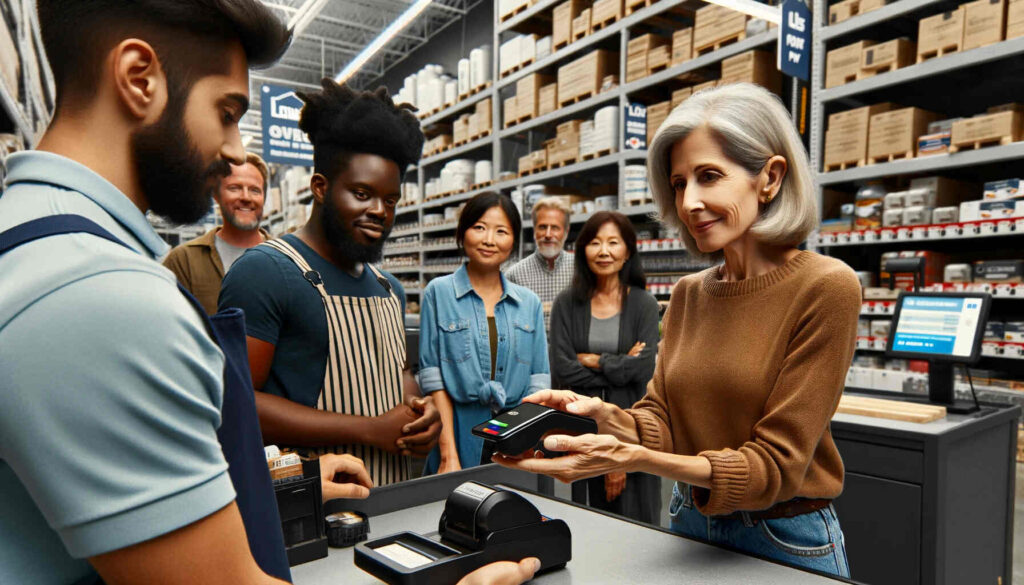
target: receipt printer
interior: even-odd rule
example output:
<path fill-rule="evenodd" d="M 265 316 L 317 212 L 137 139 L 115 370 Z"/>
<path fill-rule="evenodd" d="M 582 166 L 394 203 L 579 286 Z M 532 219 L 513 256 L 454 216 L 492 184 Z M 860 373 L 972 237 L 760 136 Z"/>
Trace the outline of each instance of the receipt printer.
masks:
<path fill-rule="evenodd" d="M 517 493 L 474 482 L 464 482 L 448 496 L 437 532 L 425 535 L 404 532 L 356 545 L 354 561 L 356 565 L 384 582 L 394 585 L 408 585 L 454 583 L 467 574 L 487 564 L 498 561 L 517 561 L 534 556 L 542 561 L 540 571 L 562 568 L 571 558 L 571 533 L 565 521 L 543 517 L 532 503 Z"/>
<path fill-rule="evenodd" d="M 543 438 L 552 434 L 579 435 L 598 432 L 597 424 L 593 419 L 560 411 L 546 406 L 524 402 L 518 406 L 474 427 L 471 433 L 493 444 L 493 452 L 511 456 L 519 456 L 529 451 L 540 450 L 547 456 L 563 454 L 550 452 L 543 448 Z"/>

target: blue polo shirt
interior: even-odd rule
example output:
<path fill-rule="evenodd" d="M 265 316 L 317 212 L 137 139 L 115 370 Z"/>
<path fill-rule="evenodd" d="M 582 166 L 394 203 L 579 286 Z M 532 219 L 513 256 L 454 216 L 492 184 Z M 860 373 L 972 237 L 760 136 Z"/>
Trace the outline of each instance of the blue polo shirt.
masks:
<path fill-rule="evenodd" d="M 93 573 L 86 558 L 140 543 L 198 521 L 232 502 L 235 495 L 217 437 L 223 388 L 224 355 L 206 333 L 202 319 L 176 288 L 174 275 L 157 261 L 169 251 L 139 210 L 117 188 L 85 166 L 51 153 L 37 151 L 12 154 L 7 160 L 6 188 L 0 196 L 0 232 L 32 219 L 55 214 L 76 214 L 88 217 L 139 252 L 87 234 L 59 235 L 27 243 L 0 257 L 0 445 L 0 583 L 72 583 Z"/>

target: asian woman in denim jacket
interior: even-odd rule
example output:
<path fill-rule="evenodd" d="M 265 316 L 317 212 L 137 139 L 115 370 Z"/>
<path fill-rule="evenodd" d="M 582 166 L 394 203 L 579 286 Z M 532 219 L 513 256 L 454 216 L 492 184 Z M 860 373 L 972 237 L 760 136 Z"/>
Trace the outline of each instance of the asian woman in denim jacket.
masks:
<path fill-rule="evenodd" d="M 420 351 L 420 385 L 423 392 L 433 394 L 444 424 L 438 445 L 428 458 L 425 473 L 443 473 L 481 464 L 483 441 L 471 433 L 472 427 L 491 418 L 498 413 L 518 405 L 523 397 L 550 386 L 548 351 L 541 302 L 530 289 L 510 283 L 501 272 L 501 267 L 515 248 L 521 227 L 520 215 L 509 198 L 493 192 L 484 192 L 472 198 L 461 213 L 455 238 L 468 260 L 455 273 L 434 279 L 427 286 L 422 296 Z"/>

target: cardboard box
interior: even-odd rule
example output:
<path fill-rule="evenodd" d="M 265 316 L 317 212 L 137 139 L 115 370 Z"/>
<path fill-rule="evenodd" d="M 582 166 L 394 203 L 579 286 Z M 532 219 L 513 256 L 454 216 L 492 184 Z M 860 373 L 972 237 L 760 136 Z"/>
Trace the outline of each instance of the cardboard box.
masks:
<path fill-rule="evenodd" d="M 865 48 L 875 45 L 874 41 L 864 40 L 829 51 L 826 55 L 826 74 L 825 87 L 829 88 L 838 86 L 856 80 L 857 76 L 860 71 L 860 66 L 862 54 Z"/>
<path fill-rule="evenodd" d="M 745 34 L 747 15 L 719 5 L 710 4 L 696 10 L 693 38 L 693 52 L 695 56 L 723 41 Z"/>
<path fill-rule="evenodd" d="M 476 103 L 475 112 L 478 123 L 478 130 L 480 133 L 492 130 L 493 128 L 492 111 L 492 105 L 491 98 L 486 98 Z M 471 134 L 471 136 L 475 136 L 475 134 Z"/>
<path fill-rule="evenodd" d="M 518 103 L 516 95 L 511 97 L 504 99 L 503 106 L 503 116 L 504 126 L 506 128 L 515 123 L 518 117 Z"/>
<path fill-rule="evenodd" d="M 646 71 L 649 76 L 654 72 L 668 67 L 670 62 L 670 47 L 666 45 L 662 45 L 654 48 L 647 52 Z"/>
<path fill-rule="evenodd" d="M 559 165 L 563 163 L 570 163 L 579 159 L 579 135 L 578 130 L 574 133 L 565 133 L 558 136 L 546 145 L 546 149 L 548 161 L 548 165 Z"/>
<path fill-rule="evenodd" d="M 911 41 L 901 38 L 878 44 L 864 49 L 861 56 L 860 69 L 858 73 L 858 80 L 880 73 L 896 70 L 916 63 L 916 45 Z"/>
<path fill-rule="evenodd" d="M 517 81 L 516 86 L 517 114 L 517 120 L 533 118 L 539 115 L 539 93 L 542 86 L 557 82 L 554 76 L 537 73 L 533 73 L 525 76 Z"/>
<path fill-rule="evenodd" d="M 673 91 L 671 99 L 671 108 L 673 109 L 692 95 L 693 91 L 692 87 L 688 87 Z"/>
<path fill-rule="evenodd" d="M 974 271 L 974 282 L 994 282 L 999 283 L 1012 282 L 1017 283 L 1024 282 L 1024 260 L 990 260 L 986 261 L 978 261 L 973 263 Z"/>
<path fill-rule="evenodd" d="M 1024 114 L 1016 111 L 1007 111 L 998 113 L 981 115 L 959 121 L 953 124 L 951 140 L 951 151 L 956 151 L 962 146 L 974 146 L 978 143 L 993 142 L 1009 143 L 1021 140 L 1021 124 L 1024 119 Z"/>
<path fill-rule="evenodd" d="M 845 0 L 829 6 L 829 16 L 828 21 L 829 25 L 834 25 L 844 21 L 859 13 L 859 8 L 860 0 Z"/>
<path fill-rule="evenodd" d="M 469 123 L 470 115 L 465 114 L 456 119 L 452 126 L 453 130 L 453 143 L 461 143 L 467 141 L 470 134 L 469 133 Z"/>
<path fill-rule="evenodd" d="M 949 131 L 935 133 L 922 135 L 918 138 L 917 149 L 917 156 L 928 156 L 948 153 L 951 142 L 951 132 Z"/>
<path fill-rule="evenodd" d="M 647 53 L 644 51 L 627 56 L 626 83 L 641 79 L 647 75 Z"/>
<path fill-rule="evenodd" d="M 957 204 L 977 195 L 979 189 L 977 184 L 939 176 L 928 176 L 911 179 L 910 188 L 905 199 L 920 198 L 913 192 L 926 191 L 932 206 L 944 206 Z"/>
<path fill-rule="evenodd" d="M 919 136 L 925 133 L 928 123 L 939 118 L 938 114 L 918 108 L 911 107 L 879 113 L 872 115 L 869 124 L 868 157 L 868 163 L 884 162 L 891 156 L 913 158 L 916 153 L 917 140 Z"/>
<path fill-rule="evenodd" d="M 924 285 L 929 286 L 943 281 L 945 266 L 949 263 L 946 255 L 930 251 L 903 251 L 899 252 L 886 252 L 881 255 L 879 282 L 881 286 L 887 287 L 892 276 L 886 269 L 889 260 L 900 258 L 910 258 L 919 257 L 924 258 Z M 912 290 L 914 277 L 908 273 L 895 274 L 895 288 L 905 290 Z"/>
<path fill-rule="evenodd" d="M 623 16 L 623 0 L 596 0 L 593 4 L 591 10 L 591 19 L 593 25 L 600 25 L 609 24 L 618 20 Z"/>
<path fill-rule="evenodd" d="M 572 20 L 572 40 L 576 40 L 590 34 L 591 30 L 591 8 L 583 8 L 577 17 Z"/>
<path fill-rule="evenodd" d="M 671 111 L 672 106 L 670 101 L 655 103 L 647 107 L 647 143 L 651 144 L 654 136 L 656 132 Z"/>
<path fill-rule="evenodd" d="M 552 49 L 556 50 L 572 42 L 573 21 L 578 17 L 582 9 L 583 4 L 582 0 L 569 0 L 557 6 L 553 9 L 552 32 Z"/>
<path fill-rule="evenodd" d="M 1006 39 L 1017 38 L 1024 35 L 1024 0 L 1009 0 L 1007 7 L 1006 34 Z"/>
<path fill-rule="evenodd" d="M 538 116 L 544 115 L 558 109 L 557 96 L 557 82 L 555 82 L 541 87 L 538 96 Z"/>
<path fill-rule="evenodd" d="M 709 89 L 717 87 L 718 81 L 716 80 L 712 80 L 695 85 L 692 89 L 694 94 L 706 89 Z"/>
<path fill-rule="evenodd" d="M 978 0 L 962 5 L 965 12 L 965 20 L 963 50 L 968 50 L 1000 42 L 1005 39 L 1007 8 L 1005 0 Z"/>
<path fill-rule="evenodd" d="M 678 65 L 692 58 L 693 46 L 693 29 L 689 27 L 677 30 L 673 33 L 672 42 L 671 66 Z M 1019 1 L 1024 2 L 1024 0 Z"/>
<path fill-rule="evenodd" d="M 963 45 L 964 21 L 964 10 L 961 6 L 955 10 L 924 18 L 919 21 L 919 30 L 917 44 L 917 62 L 961 50 Z"/>
<path fill-rule="evenodd" d="M 988 200 L 1003 200 L 1024 197 L 1024 181 L 1018 178 L 997 181 L 985 182 L 983 189 L 983 199 Z"/>
<path fill-rule="evenodd" d="M 737 82 L 748 82 L 757 84 L 777 94 L 781 93 L 782 83 L 782 77 L 776 66 L 776 58 L 773 51 L 751 50 L 723 60 L 721 66 L 721 77 L 719 85 Z"/>
<path fill-rule="evenodd" d="M 618 68 L 618 54 L 599 48 L 584 56 L 558 68 L 557 83 L 558 87 L 557 92 L 560 106 L 570 103 L 579 97 L 584 96 L 596 95 L 600 90 L 604 78 L 616 72 Z"/>
<path fill-rule="evenodd" d="M 651 49 L 669 44 L 670 40 L 661 36 L 653 34 L 645 34 L 631 39 L 627 44 L 627 56 L 631 56 L 640 53 L 645 53 Z"/>
<path fill-rule="evenodd" d="M 844 111 L 829 116 L 825 144 L 824 160 L 826 169 L 836 165 L 847 164 L 866 164 L 870 120 L 871 116 L 878 113 L 890 111 L 895 106 L 890 103 L 883 103 Z"/>
<path fill-rule="evenodd" d="M 858 11 L 859 14 L 864 14 L 869 12 L 883 7 L 887 4 L 887 0 L 861 0 L 859 4 Z"/>
<path fill-rule="evenodd" d="M 1024 217 L 1024 200 L 978 200 L 974 201 L 966 201 L 960 204 L 960 222 L 1008 219 Z"/>

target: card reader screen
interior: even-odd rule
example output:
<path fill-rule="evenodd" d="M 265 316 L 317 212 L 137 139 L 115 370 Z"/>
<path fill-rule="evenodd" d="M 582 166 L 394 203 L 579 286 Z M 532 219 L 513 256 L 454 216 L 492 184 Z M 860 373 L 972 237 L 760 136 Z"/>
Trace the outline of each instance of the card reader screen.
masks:
<path fill-rule="evenodd" d="M 894 324 L 892 350 L 912 353 L 942 355 L 967 358 L 971 356 L 978 329 L 983 326 L 981 319 L 982 302 L 981 298 L 918 296 L 910 295 L 903 297 L 898 323 Z"/>
<path fill-rule="evenodd" d="M 518 406 L 490 420 L 483 424 L 482 432 L 486 434 L 498 437 L 506 434 L 525 423 L 536 418 L 544 413 L 549 412 L 549 408 L 531 403 L 523 403 Z"/>

